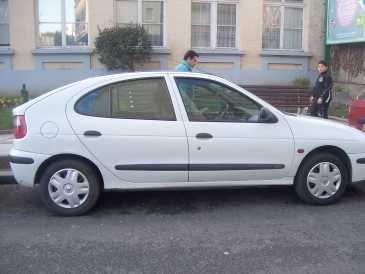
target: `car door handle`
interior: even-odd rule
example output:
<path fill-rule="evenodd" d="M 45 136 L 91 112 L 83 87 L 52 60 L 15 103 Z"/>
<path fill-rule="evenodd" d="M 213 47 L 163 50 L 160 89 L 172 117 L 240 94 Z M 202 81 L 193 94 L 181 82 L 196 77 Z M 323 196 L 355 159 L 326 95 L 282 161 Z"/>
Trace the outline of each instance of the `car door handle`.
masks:
<path fill-rule="evenodd" d="M 201 139 L 209 139 L 213 138 L 213 135 L 212 135 L 208 133 L 198 133 L 196 136 L 196 138 Z"/>
<path fill-rule="evenodd" d="M 99 131 L 95 131 L 92 130 L 84 132 L 84 136 L 91 137 L 98 137 L 102 135 Z"/>

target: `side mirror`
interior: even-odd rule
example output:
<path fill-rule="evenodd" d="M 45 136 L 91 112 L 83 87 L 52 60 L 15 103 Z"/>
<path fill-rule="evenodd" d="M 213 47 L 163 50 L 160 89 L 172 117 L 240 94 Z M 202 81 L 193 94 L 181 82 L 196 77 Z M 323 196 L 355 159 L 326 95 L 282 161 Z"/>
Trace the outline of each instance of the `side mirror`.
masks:
<path fill-rule="evenodd" d="M 365 116 L 363 116 L 359 118 L 358 122 L 361 126 L 365 125 Z"/>
<path fill-rule="evenodd" d="M 265 108 L 263 108 L 260 110 L 259 117 L 259 122 L 262 123 L 266 123 L 270 124 L 277 123 L 278 121 L 277 117 L 269 110 Z"/>

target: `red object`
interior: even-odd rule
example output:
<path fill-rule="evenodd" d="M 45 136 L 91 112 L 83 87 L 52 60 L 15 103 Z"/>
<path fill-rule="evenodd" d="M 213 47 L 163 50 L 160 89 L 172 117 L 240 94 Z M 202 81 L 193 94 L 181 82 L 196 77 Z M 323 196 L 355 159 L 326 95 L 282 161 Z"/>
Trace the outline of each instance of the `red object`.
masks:
<path fill-rule="evenodd" d="M 15 139 L 20 139 L 25 137 L 27 133 L 27 129 L 25 117 L 24 115 L 17 115 L 19 116 L 14 116 L 14 133 Z"/>
<path fill-rule="evenodd" d="M 365 119 L 365 99 L 356 99 L 352 101 L 349 107 L 348 114 L 348 119 L 349 125 L 355 127 L 359 129 L 362 129 L 364 125 L 360 124 L 359 122 L 360 118 L 364 117 Z"/>

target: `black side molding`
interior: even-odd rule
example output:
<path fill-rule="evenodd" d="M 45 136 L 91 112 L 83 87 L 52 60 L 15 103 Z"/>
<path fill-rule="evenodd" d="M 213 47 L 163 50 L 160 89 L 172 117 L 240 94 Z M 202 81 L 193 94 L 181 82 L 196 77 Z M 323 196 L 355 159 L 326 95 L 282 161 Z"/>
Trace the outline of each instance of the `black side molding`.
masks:
<path fill-rule="evenodd" d="M 360 164 L 365 164 L 365 158 L 359 158 L 361 159 L 357 159 L 357 163 Z"/>
<path fill-rule="evenodd" d="M 8 158 L 9 156 L 9 162 L 17 164 L 32 164 L 34 163 L 34 159 L 26 157 L 13 156 L 9 155 Z"/>
<path fill-rule="evenodd" d="M 187 171 L 188 169 L 188 164 L 137 164 L 135 165 L 116 165 L 115 168 L 117 170 L 129 170 L 148 171 Z"/>
<path fill-rule="evenodd" d="M 134 165 L 116 165 L 115 168 L 117 170 L 126 170 L 149 171 L 189 171 L 187 170 L 194 171 L 211 171 L 234 170 L 265 170 L 284 169 L 286 165 L 282 164 L 189 164 L 191 165 L 185 164 L 138 164 Z"/>
<path fill-rule="evenodd" d="M 220 170 L 218 171 L 227 170 L 267 170 L 280 169 L 284 169 L 286 165 L 280 164 L 193 164 L 191 165 L 190 166 L 190 170 L 193 171 L 211 171 Z"/>

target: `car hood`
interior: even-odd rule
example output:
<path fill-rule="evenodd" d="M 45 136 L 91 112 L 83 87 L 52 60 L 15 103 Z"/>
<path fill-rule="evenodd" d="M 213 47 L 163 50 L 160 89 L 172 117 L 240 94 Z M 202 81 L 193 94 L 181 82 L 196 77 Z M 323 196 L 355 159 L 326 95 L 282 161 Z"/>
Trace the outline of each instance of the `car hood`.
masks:
<path fill-rule="evenodd" d="M 337 121 L 307 116 L 301 115 L 286 115 L 287 120 L 292 130 L 293 134 L 295 138 L 306 139 L 338 140 L 347 141 L 361 141 L 365 142 L 365 134 L 359 130 Z"/>

